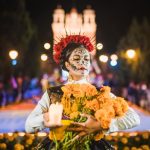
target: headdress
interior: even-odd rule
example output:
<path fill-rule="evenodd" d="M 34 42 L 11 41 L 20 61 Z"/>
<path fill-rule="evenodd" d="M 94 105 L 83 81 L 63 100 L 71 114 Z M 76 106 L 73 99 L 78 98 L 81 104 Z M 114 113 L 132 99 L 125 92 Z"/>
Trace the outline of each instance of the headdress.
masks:
<path fill-rule="evenodd" d="M 60 39 L 60 41 L 56 44 L 53 46 L 53 52 L 54 50 L 53 57 L 54 59 L 57 64 L 59 64 L 62 51 L 66 48 L 68 44 L 72 42 L 75 43 L 79 43 L 81 44 L 90 52 L 94 50 L 94 47 L 89 37 L 88 37 L 84 35 L 67 35 L 64 39 L 64 37 Z"/>

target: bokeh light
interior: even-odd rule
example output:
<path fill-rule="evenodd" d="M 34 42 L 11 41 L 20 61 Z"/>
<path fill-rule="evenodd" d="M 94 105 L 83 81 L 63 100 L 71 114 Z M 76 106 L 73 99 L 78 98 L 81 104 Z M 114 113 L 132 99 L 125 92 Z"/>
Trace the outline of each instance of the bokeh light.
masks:
<path fill-rule="evenodd" d="M 116 66 L 117 65 L 117 61 L 115 60 L 111 60 L 110 63 L 111 66 Z"/>
<path fill-rule="evenodd" d="M 14 59 L 11 61 L 11 63 L 13 66 L 17 65 L 17 61 L 18 60 Z"/>
<path fill-rule="evenodd" d="M 9 57 L 12 59 L 16 59 L 18 56 L 18 52 L 15 50 L 10 50 L 9 53 Z"/>
<path fill-rule="evenodd" d="M 48 57 L 46 54 L 42 54 L 41 56 L 41 60 L 44 61 L 45 61 L 49 58 Z"/>
<path fill-rule="evenodd" d="M 51 46 L 50 43 L 46 43 L 45 42 L 44 47 L 46 50 L 50 49 Z"/>
<path fill-rule="evenodd" d="M 113 54 L 110 56 L 111 60 L 117 60 L 118 58 L 119 57 L 115 54 Z"/>
<path fill-rule="evenodd" d="M 101 50 L 103 48 L 103 44 L 102 43 L 98 43 L 96 47 L 97 47 L 98 50 Z"/>
<path fill-rule="evenodd" d="M 108 60 L 108 56 L 106 55 L 101 55 L 99 58 L 100 61 L 106 63 Z"/>
<path fill-rule="evenodd" d="M 134 58 L 136 54 L 135 50 L 131 49 L 130 49 L 126 51 L 126 54 L 129 59 L 133 59 Z"/>

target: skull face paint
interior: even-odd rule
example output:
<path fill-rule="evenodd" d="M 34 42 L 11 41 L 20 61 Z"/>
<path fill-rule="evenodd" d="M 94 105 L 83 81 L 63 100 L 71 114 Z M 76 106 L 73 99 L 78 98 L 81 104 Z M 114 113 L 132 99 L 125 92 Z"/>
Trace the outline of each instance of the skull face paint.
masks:
<path fill-rule="evenodd" d="M 86 48 L 81 47 L 80 48 L 76 48 L 71 54 L 68 61 L 69 65 L 68 66 L 69 73 L 73 74 L 71 75 L 84 76 L 89 74 L 90 66 L 90 55 L 88 51 L 89 50 L 84 49 Z"/>

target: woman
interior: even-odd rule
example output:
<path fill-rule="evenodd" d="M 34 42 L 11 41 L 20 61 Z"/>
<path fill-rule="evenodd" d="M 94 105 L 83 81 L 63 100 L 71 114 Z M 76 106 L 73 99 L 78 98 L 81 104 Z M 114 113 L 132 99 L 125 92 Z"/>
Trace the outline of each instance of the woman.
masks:
<path fill-rule="evenodd" d="M 54 47 L 54 60 L 60 65 L 62 69 L 68 71 L 69 73 L 69 78 L 66 84 L 82 84 L 84 83 L 89 84 L 87 78 L 89 73 L 91 62 L 91 58 L 90 53 L 93 49 L 93 45 L 91 43 L 89 38 L 85 36 L 77 35 L 71 35 L 64 38 L 62 38 L 59 43 L 57 43 Z M 58 125 L 51 125 L 49 122 L 49 117 L 48 112 L 50 104 L 55 102 L 60 101 L 61 97 L 62 97 L 63 93 L 60 86 L 57 87 L 54 87 L 47 90 L 44 94 L 39 102 L 35 108 L 31 113 L 27 119 L 26 122 L 25 128 L 27 132 L 34 132 L 42 130 L 45 128 L 56 128 L 60 126 Z M 113 132 L 127 129 L 132 128 L 138 125 L 140 122 L 139 116 L 132 110 L 134 109 L 129 108 L 125 115 L 122 117 L 116 119 L 112 119 L 110 126 L 108 130 L 103 132 L 109 133 Z M 76 123 L 77 125 L 81 127 L 77 138 L 79 138 L 90 133 L 93 133 L 97 131 L 102 131 L 101 125 L 99 121 L 98 121 L 92 116 L 85 114 L 83 115 L 87 118 L 86 122 L 82 123 Z M 103 139 L 99 141 L 94 141 L 91 145 L 91 149 L 94 150 L 113 149 L 110 144 L 109 144 L 104 140 Z M 43 145 L 45 142 L 45 147 L 49 147 L 50 143 L 48 139 L 43 142 Z M 72 131 L 78 131 L 78 129 L 72 127 Z M 111 95 L 112 97 L 116 97 L 112 94 Z M 84 131 L 84 135 L 83 135 L 79 133 L 83 133 Z"/>

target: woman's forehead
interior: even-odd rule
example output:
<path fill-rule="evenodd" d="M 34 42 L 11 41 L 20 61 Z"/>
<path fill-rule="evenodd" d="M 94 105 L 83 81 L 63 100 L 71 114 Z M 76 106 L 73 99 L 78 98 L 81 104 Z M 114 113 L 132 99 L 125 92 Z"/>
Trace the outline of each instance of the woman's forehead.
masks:
<path fill-rule="evenodd" d="M 90 55 L 87 49 L 83 48 L 75 48 L 77 49 L 73 50 L 72 55 L 71 53 L 72 57 L 74 55 Z"/>

